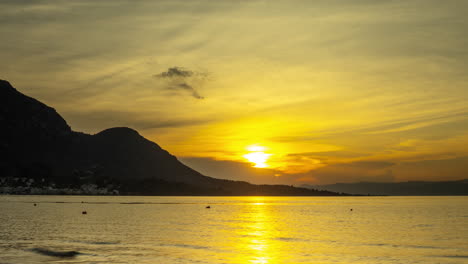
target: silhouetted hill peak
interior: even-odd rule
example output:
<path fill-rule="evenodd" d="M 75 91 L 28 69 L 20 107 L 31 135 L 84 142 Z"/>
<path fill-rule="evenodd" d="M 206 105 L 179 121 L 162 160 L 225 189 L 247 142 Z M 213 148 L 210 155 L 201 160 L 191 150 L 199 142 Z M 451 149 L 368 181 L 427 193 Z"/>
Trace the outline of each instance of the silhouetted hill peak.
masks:
<path fill-rule="evenodd" d="M 96 134 L 97 135 L 108 136 L 127 137 L 141 137 L 139 133 L 135 130 L 131 128 L 125 127 L 116 127 L 112 128 L 106 129 Z"/>

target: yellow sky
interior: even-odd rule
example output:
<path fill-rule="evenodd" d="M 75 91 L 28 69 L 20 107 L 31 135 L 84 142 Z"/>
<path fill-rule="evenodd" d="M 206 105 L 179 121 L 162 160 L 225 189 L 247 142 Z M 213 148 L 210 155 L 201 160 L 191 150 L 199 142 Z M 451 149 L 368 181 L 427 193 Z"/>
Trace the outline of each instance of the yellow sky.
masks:
<path fill-rule="evenodd" d="M 449 180 L 467 178 L 468 144 L 468 22 L 466 1 L 357 1 L 79 1 L 4 1 L 0 2 L 0 58 L 0 78 L 8 80 L 21 91 L 56 108 L 75 130 L 93 133 L 112 126 L 130 126 L 177 156 L 185 163 L 209 176 L 246 180 L 258 183 L 325 183 L 362 181 Z M 247 148 L 252 145 L 264 146 L 268 168 L 253 168 L 245 156 L 251 152 Z"/>

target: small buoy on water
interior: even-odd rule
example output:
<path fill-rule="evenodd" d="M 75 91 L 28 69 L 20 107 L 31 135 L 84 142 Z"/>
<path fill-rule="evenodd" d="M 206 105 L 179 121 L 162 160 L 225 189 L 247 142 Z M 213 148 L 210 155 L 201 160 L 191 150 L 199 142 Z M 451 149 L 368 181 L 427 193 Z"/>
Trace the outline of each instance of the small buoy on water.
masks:
<path fill-rule="evenodd" d="M 82 214 L 87 214 L 87 211 L 82 211 Z"/>
<path fill-rule="evenodd" d="M 36 202 L 35 204 L 34 202 L 34 206 L 37 206 Z"/>
<path fill-rule="evenodd" d="M 210 209 L 211 207 L 210 206 L 206 206 L 206 209 Z"/>
<path fill-rule="evenodd" d="M 353 211 L 352 207 L 350 210 L 351 211 Z"/>

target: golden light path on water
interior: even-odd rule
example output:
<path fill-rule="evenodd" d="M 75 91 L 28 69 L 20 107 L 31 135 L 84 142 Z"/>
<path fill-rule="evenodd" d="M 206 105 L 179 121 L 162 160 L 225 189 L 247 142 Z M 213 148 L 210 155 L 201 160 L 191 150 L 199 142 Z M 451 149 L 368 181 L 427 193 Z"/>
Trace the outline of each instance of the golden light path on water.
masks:
<path fill-rule="evenodd" d="M 264 204 L 265 197 L 252 197 L 249 199 L 252 203 L 248 211 L 239 217 L 243 218 L 246 222 L 245 227 L 241 235 L 243 239 L 239 244 L 242 248 L 241 252 L 246 252 L 246 254 L 239 255 L 244 259 L 239 260 L 239 263 L 251 263 L 256 264 L 277 263 L 275 252 L 279 252 L 279 244 L 275 244 L 271 238 L 275 236 L 275 232 L 278 230 L 274 220 L 275 218 Z"/>

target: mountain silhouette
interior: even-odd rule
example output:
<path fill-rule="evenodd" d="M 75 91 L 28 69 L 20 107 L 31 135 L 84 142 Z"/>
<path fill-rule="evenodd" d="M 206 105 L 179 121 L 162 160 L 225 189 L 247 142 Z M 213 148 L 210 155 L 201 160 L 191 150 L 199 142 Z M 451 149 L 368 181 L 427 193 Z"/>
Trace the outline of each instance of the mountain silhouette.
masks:
<path fill-rule="evenodd" d="M 152 141 L 148 140 L 131 128 L 121 127 L 107 129 L 93 135 L 73 131 L 64 119 L 52 108 L 33 98 L 24 95 L 11 86 L 9 82 L 0 79 L 0 155 L 0 178 L 4 185 L 13 186 L 22 185 L 18 182 L 27 183 L 28 188 L 49 186 L 65 188 L 75 188 L 92 185 L 117 189 L 120 194 L 151 195 L 339 195 L 328 191 L 320 191 L 283 185 L 255 185 L 245 182 L 225 180 L 205 176 L 178 161 L 176 157 L 172 155 Z"/>

